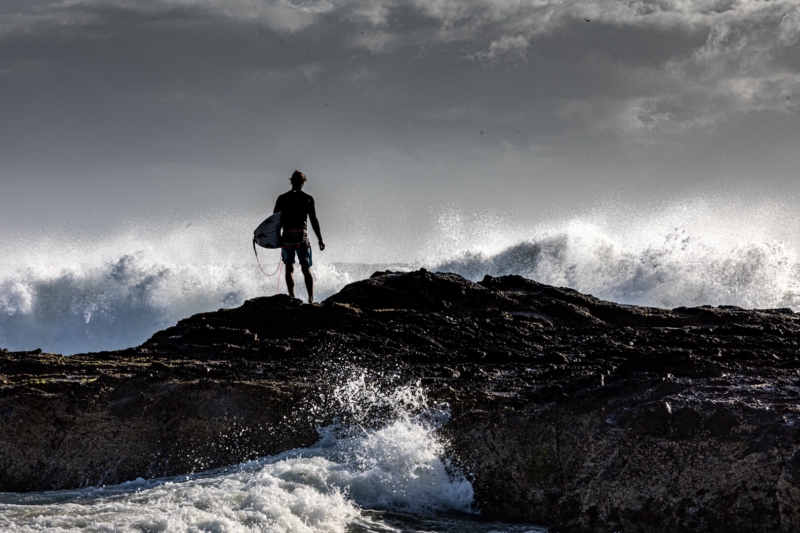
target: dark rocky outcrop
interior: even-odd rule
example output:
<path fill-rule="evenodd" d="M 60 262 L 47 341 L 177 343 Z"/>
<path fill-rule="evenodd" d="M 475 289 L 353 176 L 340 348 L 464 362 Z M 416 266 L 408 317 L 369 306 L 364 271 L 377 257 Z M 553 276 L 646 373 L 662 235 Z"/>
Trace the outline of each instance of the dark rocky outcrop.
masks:
<path fill-rule="evenodd" d="M 745 532 L 800 531 L 800 351 L 800 316 L 787 309 L 748 310 L 732 307 L 658 309 L 612 304 L 568 289 L 549 287 L 514 275 L 472 283 L 456 275 L 419 272 L 404 274 L 385 272 L 349 286 L 320 305 L 308 306 L 284 296 L 252 299 L 239 308 L 195 315 L 160 333 L 135 349 L 64 357 L 36 352 L 0 353 L 0 491 L 27 491 L 71 487 L 202 470 L 315 442 L 315 426 L 330 416 L 318 394 L 330 389 L 347 366 L 368 369 L 387 384 L 419 379 L 432 399 L 450 403 L 453 418 L 441 429 L 458 463 L 470 474 L 483 515 L 546 525 L 554 531 Z"/>

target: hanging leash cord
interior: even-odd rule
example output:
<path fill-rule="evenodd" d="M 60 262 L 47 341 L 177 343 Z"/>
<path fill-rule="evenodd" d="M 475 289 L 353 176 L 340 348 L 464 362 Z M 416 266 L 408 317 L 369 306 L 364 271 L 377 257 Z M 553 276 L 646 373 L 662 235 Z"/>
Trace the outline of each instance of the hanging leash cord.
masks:
<path fill-rule="evenodd" d="M 279 263 L 278 267 L 275 272 L 271 274 L 267 274 L 264 270 L 260 263 L 258 255 L 257 256 L 256 242 L 254 238 L 253 243 L 253 247 L 256 258 L 260 269 L 267 277 L 271 277 L 279 273 L 282 269 L 283 262 L 279 258 Z M 280 294 L 280 283 L 281 279 L 279 274 L 277 282 L 276 294 Z"/>

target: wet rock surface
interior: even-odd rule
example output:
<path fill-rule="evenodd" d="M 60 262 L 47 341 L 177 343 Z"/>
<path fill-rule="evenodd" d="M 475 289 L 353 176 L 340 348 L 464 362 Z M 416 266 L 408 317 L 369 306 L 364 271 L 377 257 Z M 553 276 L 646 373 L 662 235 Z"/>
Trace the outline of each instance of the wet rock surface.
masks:
<path fill-rule="evenodd" d="M 449 403 L 453 415 L 441 430 L 456 462 L 472 481 L 483 516 L 536 523 L 557 531 L 748 531 L 800 531 L 800 351 L 800 316 L 787 309 L 745 310 L 734 307 L 706 307 L 666 310 L 613 304 L 567 289 L 550 287 L 513 275 L 473 283 L 453 274 L 402 273 L 383 272 L 349 286 L 320 305 L 305 305 L 286 296 L 253 299 L 238 308 L 198 314 L 160 332 L 136 349 L 64 357 L 36 352 L 0 352 L 0 491 L 36 491 L 122 482 L 129 479 L 195 472 L 314 443 L 316 427 L 337 414 L 325 399 L 330 389 L 354 371 L 365 371 L 388 387 L 419 381 L 433 401 Z"/>

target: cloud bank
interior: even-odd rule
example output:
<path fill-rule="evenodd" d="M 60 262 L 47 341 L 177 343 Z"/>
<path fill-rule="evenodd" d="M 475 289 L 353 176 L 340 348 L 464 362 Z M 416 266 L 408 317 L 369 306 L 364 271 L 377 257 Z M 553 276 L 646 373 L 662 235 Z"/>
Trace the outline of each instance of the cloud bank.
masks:
<path fill-rule="evenodd" d="M 794 0 L 751 1 L 737 0 L 551 0 L 137 0 L 76 0 L 12 2 L 0 8 L 0 109 L 4 119 L 0 129 L 0 180 L 16 174 L 102 176 L 128 168 L 215 168 L 249 172 L 268 166 L 292 168 L 298 159 L 348 176 L 348 161 L 370 161 L 372 176 L 391 161 L 420 162 L 408 179 L 432 169 L 447 173 L 451 183 L 477 183 L 477 169 L 503 168 L 520 183 L 544 172 L 577 186 L 576 175 L 607 177 L 619 174 L 624 154 L 637 154 L 640 173 L 659 167 L 659 175 L 704 174 L 694 162 L 708 161 L 718 173 L 744 174 L 741 156 L 763 153 L 778 189 L 797 159 L 791 147 L 800 107 L 800 8 Z M 185 178 L 177 171 L 168 179 L 176 192 Z"/>

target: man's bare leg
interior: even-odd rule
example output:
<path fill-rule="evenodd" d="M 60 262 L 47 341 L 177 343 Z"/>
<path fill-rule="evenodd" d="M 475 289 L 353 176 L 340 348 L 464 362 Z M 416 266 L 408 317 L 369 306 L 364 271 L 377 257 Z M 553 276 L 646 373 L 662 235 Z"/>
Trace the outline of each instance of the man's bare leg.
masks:
<path fill-rule="evenodd" d="M 286 264 L 285 279 L 286 284 L 288 293 L 294 299 L 294 289 L 293 270 L 293 265 L 289 264 Z"/>
<path fill-rule="evenodd" d="M 303 274 L 308 295 L 309 300 L 309 304 L 314 303 L 313 292 L 313 278 L 310 267 L 306 267 L 301 265 L 301 270 Z"/>

